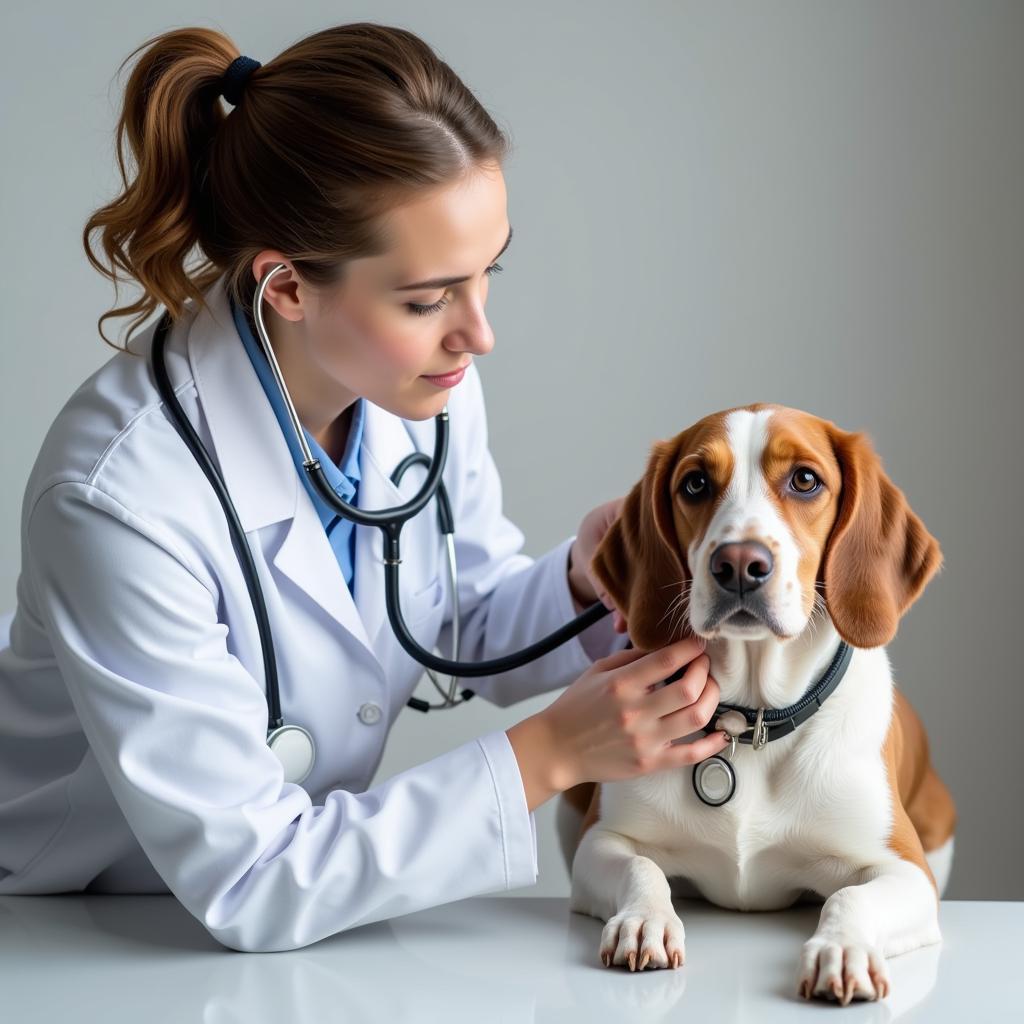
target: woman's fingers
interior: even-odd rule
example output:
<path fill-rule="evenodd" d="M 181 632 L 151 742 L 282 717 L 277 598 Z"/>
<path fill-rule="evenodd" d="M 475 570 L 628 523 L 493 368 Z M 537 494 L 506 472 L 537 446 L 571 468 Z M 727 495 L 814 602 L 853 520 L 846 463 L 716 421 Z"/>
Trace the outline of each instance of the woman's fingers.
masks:
<path fill-rule="evenodd" d="M 664 754 L 665 765 L 662 771 L 674 767 L 694 764 L 720 752 L 728 746 L 730 741 L 725 738 L 725 734 L 721 731 L 716 731 L 690 742 L 674 744 L 666 747 Z"/>
<path fill-rule="evenodd" d="M 633 647 L 618 650 L 595 661 L 593 667 L 603 671 L 610 671 L 635 662 L 646 656 L 646 652 Z"/>
<path fill-rule="evenodd" d="M 703 653 L 703 641 L 693 635 L 646 654 L 620 673 L 629 680 L 629 687 L 634 690 L 637 698 L 647 694 L 652 685 L 664 681 Z"/>
<path fill-rule="evenodd" d="M 593 667 L 600 671 L 615 673 L 611 683 L 624 698 L 638 698 L 647 693 L 654 684 L 668 678 L 702 652 L 702 641 L 692 636 L 651 652 L 644 651 L 634 647 L 621 649 L 595 661 Z"/>
<path fill-rule="evenodd" d="M 712 676 L 708 676 L 702 691 L 694 702 L 660 718 L 657 723 L 658 735 L 666 741 L 686 736 L 702 728 L 709 723 L 714 715 L 719 702 L 720 690 L 717 683 Z"/>
<path fill-rule="evenodd" d="M 694 703 L 704 691 L 709 676 L 710 660 L 706 653 L 701 653 L 688 664 L 681 678 L 658 688 L 645 695 L 644 710 L 661 719 Z"/>

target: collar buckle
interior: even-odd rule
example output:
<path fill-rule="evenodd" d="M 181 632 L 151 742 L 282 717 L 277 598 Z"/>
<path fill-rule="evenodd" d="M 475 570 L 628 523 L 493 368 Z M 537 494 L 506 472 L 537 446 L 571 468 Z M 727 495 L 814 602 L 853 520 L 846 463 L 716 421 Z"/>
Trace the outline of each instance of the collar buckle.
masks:
<path fill-rule="evenodd" d="M 753 749 L 758 750 L 762 749 L 768 741 L 768 729 L 767 725 L 763 720 L 765 707 L 758 708 L 757 715 L 753 727 L 753 733 L 751 743 Z"/>

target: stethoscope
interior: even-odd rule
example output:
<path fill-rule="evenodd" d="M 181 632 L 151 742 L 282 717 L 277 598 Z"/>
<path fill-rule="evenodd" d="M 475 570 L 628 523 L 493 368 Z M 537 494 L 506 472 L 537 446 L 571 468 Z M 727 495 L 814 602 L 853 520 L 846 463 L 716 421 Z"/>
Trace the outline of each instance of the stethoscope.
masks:
<path fill-rule="evenodd" d="M 397 639 L 406 652 L 426 668 L 432 682 L 446 700 L 437 706 L 410 697 L 408 704 L 420 710 L 451 707 L 470 699 L 474 691 L 463 688 L 460 701 L 454 700 L 455 677 L 487 676 L 511 670 L 545 655 L 610 613 L 600 601 L 555 631 L 518 652 L 475 663 L 458 662 L 459 645 L 457 579 L 454 548 L 454 524 L 447 492 L 441 479 L 447 458 L 449 419 L 446 405 L 435 418 L 435 451 L 432 459 L 417 451 L 405 457 L 391 476 L 396 486 L 407 468 L 419 461 L 428 471 L 418 493 L 403 506 L 373 511 L 360 509 L 343 500 L 331 487 L 318 460 L 311 453 L 267 333 L 262 314 L 262 297 L 273 274 L 288 268 L 282 262 L 262 278 L 253 301 L 253 315 L 261 347 L 268 360 L 304 458 L 303 465 L 317 492 L 334 512 L 361 525 L 377 525 L 383 532 L 386 612 Z M 281 712 L 276 660 L 265 602 L 250 549 L 223 479 L 175 396 L 165 365 L 164 344 L 172 320 L 166 310 L 155 328 L 152 349 L 152 364 L 157 387 L 181 436 L 209 480 L 222 504 L 256 615 L 266 679 L 269 716 L 267 743 L 283 765 L 285 782 L 301 783 L 312 771 L 316 754 L 313 736 L 302 726 L 284 723 Z M 400 531 L 405 522 L 421 510 L 436 493 L 440 529 L 445 536 L 453 602 L 453 657 L 448 660 L 421 647 L 407 629 L 400 607 L 398 577 Z M 451 675 L 448 694 L 444 693 L 431 669 Z"/>

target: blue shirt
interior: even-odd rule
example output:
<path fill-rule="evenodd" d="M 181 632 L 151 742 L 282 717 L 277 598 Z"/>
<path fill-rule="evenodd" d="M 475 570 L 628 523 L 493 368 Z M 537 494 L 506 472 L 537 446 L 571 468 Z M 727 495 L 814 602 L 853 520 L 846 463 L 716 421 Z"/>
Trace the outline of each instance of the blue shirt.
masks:
<path fill-rule="evenodd" d="M 304 458 L 283 399 L 266 356 L 253 334 L 244 313 L 230 301 L 236 328 L 280 425 L 300 477 L 313 502 L 350 591 L 354 572 L 354 522 L 336 515 L 316 491 L 303 465 Z M 359 460 L 365 415 L 365 400 L 358 397 L 353 412 L 345 449 L 339 464 L 335 464 L 305 428 L 303 432 L 312 455 L 319 460 L 328 483 L 339 496 L 351 504 L 355 504 L 358 482 L 361 477 Z"/>

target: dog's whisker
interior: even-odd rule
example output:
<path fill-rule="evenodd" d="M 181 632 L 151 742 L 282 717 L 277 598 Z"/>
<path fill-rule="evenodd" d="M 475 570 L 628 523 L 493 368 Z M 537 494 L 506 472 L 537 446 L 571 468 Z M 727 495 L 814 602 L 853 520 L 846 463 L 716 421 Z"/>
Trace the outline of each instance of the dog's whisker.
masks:
<path fill-rule="evenodd" d="M 680 625 L 684 622 L 686 607 L 688 606 L 689 594 L 693 584 L 693 580 L 685 580 L 681 578 L 668 586 L 678 586 L 678 592 L 668 606 L 659 620 L 659 626 L 666 616 L 670 616 L 668 631 L 670 636 L 674 635 L 676 629 L 675 622 L 675 612 L 679 610 L 681 618 Z"/>
<path fill-rule="evenodd" d="M 679 604 L 679 624 L 678 629 L 680 638 L 685 630 L 685 623 L 689 606 L 689 595 L 687 594 L 684 600 Z M 671 627 L 669 635 L 675 635 L 676 629 Z"/>
<path fill-rule="evenodd" d="M 674 584 L 670 584 L 665 586 L 678 586 L 682 584 L 679 594 L 669 603 L 668 607 L 658 621 L 659 626 L 664 618 L 672 612 L 676 604 L 685 597 L 685 581 L 681 579 Z M 671 620 L 670 618 L 670 632 L 671 630 Z"/>
<path fill-rule="evenodd" d="M 819 624 L 827 621 L 827 606 L 821 593 L 815 591 L 813 597 L 812 608 L 808 621 L 811 631 L 812 638 L 816 637 Z"/>

